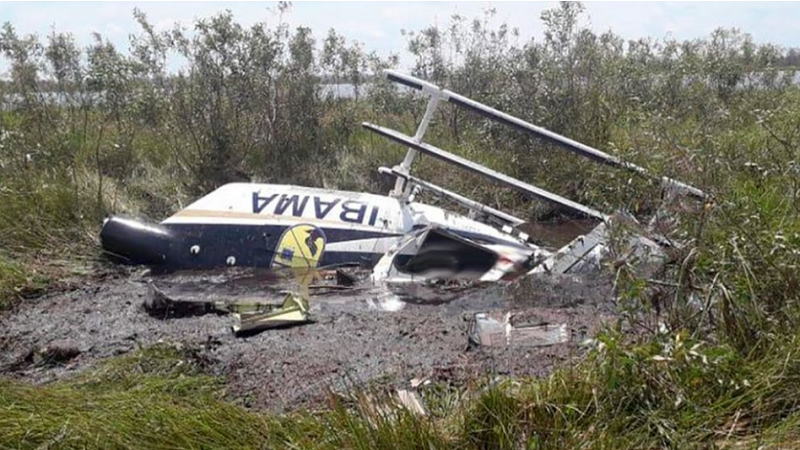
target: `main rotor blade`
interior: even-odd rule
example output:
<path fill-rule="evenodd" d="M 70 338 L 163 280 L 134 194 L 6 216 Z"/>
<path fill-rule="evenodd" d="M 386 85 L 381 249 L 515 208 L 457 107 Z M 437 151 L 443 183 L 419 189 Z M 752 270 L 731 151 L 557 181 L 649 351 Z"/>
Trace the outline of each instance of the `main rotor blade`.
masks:
<path fill-rule="evenodd" d="M 526 222 L 524 220 L 463 196 L 439 186 L 416 177 L 397 170 L 384 167 L 380 167 L 378 172 L 392 175 L 406 180 L 427 190 L 435 194 L 449 199 L 473 211 L 495 217 L 504 223 L 516 227 Z"/>
<path fill-rule="evenodd" d="M 546 129 L 532 124 L 473 100 L 414 77 L 391 70 L 385 70 L 386 75 L 389 80 L 437 96 L 455 105 L 460 106 L 488 118 L 493 119 L 522 131 L 536 136 L 579 155 L 610 166 L 624 169 L 648 178 L 655 178 L 645 168 L 622 160 L 619 158 Z M 678 189 L 700 199 L 705 199 L 708 195 L 701 190 L 685 183 L 666 177 L 660 177 L 660 181 L 665 185 Z"/>
<path fill-rule="evenodd" d="M 497 183 L 517 190 L 531 197 L 560 205 L 581 213 L 587 216 L 596 218 L 604 221 L 608 218 L 605 214 L 532 185 L 493 170 L 438 148 L 422 142 L 418 143 L 408 136 L 393 130 L 368 123 L 362 123 L 362 126 L 374 132 L 420 152 L 452 164 L 469 171 L 485 177 Z"/>

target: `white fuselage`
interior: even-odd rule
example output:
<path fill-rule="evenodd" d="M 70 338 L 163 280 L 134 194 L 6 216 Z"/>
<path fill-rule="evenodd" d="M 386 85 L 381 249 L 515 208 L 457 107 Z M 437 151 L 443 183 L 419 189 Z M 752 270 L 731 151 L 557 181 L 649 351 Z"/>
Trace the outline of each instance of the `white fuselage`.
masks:
<path fill-rule="evenodd" d="M 492 227 L 460 215 L 432 206 L 414 202 L 406 203 L 393 197 L 362 193 L 286 185 L 232 183 L 221 187 L 163 221 L 162 225 L 239 225 L 279 227 L 284 228 L 300 224 L 311 224 L 324 230 L 327 235 L 345 236 L 345 238 L 329 239 L 325 247 L 325 252 L 383 254 L 414 229 L 431 225 L 482 236 L 504 243 L 517 246 L 522 245 L 515 238 Z"/>

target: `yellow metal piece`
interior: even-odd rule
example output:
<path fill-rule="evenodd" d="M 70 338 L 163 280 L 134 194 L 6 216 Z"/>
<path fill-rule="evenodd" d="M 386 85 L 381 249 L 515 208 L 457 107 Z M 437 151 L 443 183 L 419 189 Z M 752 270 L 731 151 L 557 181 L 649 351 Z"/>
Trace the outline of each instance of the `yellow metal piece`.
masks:
<path fill-rule="evenodd" d="M 234 334 L 239 334 L 257 331 L 308 322 L 308 302 L 307 298 L 291 293 L 286 296 L 282 305 L 278 308 L 268 312 L 239 312 L 234 314 L 234 318 L 236 323 L 233 327 Z"/>

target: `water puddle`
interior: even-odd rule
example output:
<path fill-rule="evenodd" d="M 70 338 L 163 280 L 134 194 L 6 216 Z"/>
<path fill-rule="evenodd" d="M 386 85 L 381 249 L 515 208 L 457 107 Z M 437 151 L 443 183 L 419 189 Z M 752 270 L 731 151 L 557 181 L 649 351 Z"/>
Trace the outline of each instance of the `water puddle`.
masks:
<path fill-rule="evenodd" d="M 190 272 L 156 275 L 147 278 L 151 288 L 151 298 L 166 299 L 174 304 L 189 305 L 213 305 L 222 312 L 234 309 L 234 305 L 254 305 L 275 306 L 282 304 L 287 294 L 292 293 L 308 298 L 311 312 L 327 312 L 364 310 L 395 311 L 411 307 L 441 306 L 454 313 L 482 307 L 499 307 L 507 296 L 503 285 L 496 283 L 485 283 L 464 281 L 432 283 L 412 283 L 392 285 L 374 284 L 369 280 L 370 270 L 349 268 L 345 269 L 300 271 L 234 268 L 212 271 Z"/>

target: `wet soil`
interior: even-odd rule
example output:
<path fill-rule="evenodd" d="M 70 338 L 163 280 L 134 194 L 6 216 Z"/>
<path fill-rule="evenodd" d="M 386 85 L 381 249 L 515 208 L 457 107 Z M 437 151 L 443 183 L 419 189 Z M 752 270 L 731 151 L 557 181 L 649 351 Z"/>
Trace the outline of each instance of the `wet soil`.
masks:
<path fill-rule="evenodd" d="M 238 338 L 231 333 L 232 317 L 214 314 L 179 318 L 161 318 L 148 315 L 142 306 L 150 293 L 149 283 L 174 288 L 173 284 L 187 286 L 187 279 L 139 274 L 119 274 L 88 281 L 69 291 L 50 294 L 0 317 L 0 373 L 40 384 L 74 374 L 102 360 L 160 342 L 175 343 L 197 349 L 210 372 L 225 378 L 231 396 L 253 407 L 281 412 L 302 407 L 314 408 L 325 401 L 330 391 L 374 382 L 386 387 L 405 387 L 413 377 L 460 384 L 499 375 L 545 375 L 556 365 L 582 353 L 579 342 L 593 334 L 604 320 L 613 319 L 610 282 L 603 277 L 536 276 L 513 283 L 475 286 L 415 287 L 392 293 L 362 281 L 356 289 L 311 296 L 312 323 L 289 328 L 268 330 L 250 337 Z M 542 347 L 486 347 L 468 344 L 468 324 L 476 312 L 499 314 L 511 312 L 529 323 L 566 323 L 572 336 L 571 342 Z M 28 355 L 37 350 L 65 340 L 78 347 L 78 355 L 57 364 L 34 364 Z M 254 283 L 244 295 L 276 295 L 281 292 L 269 280 L 262 286 Z M 214 289 L 204 288 L 205 296 Z"/>

